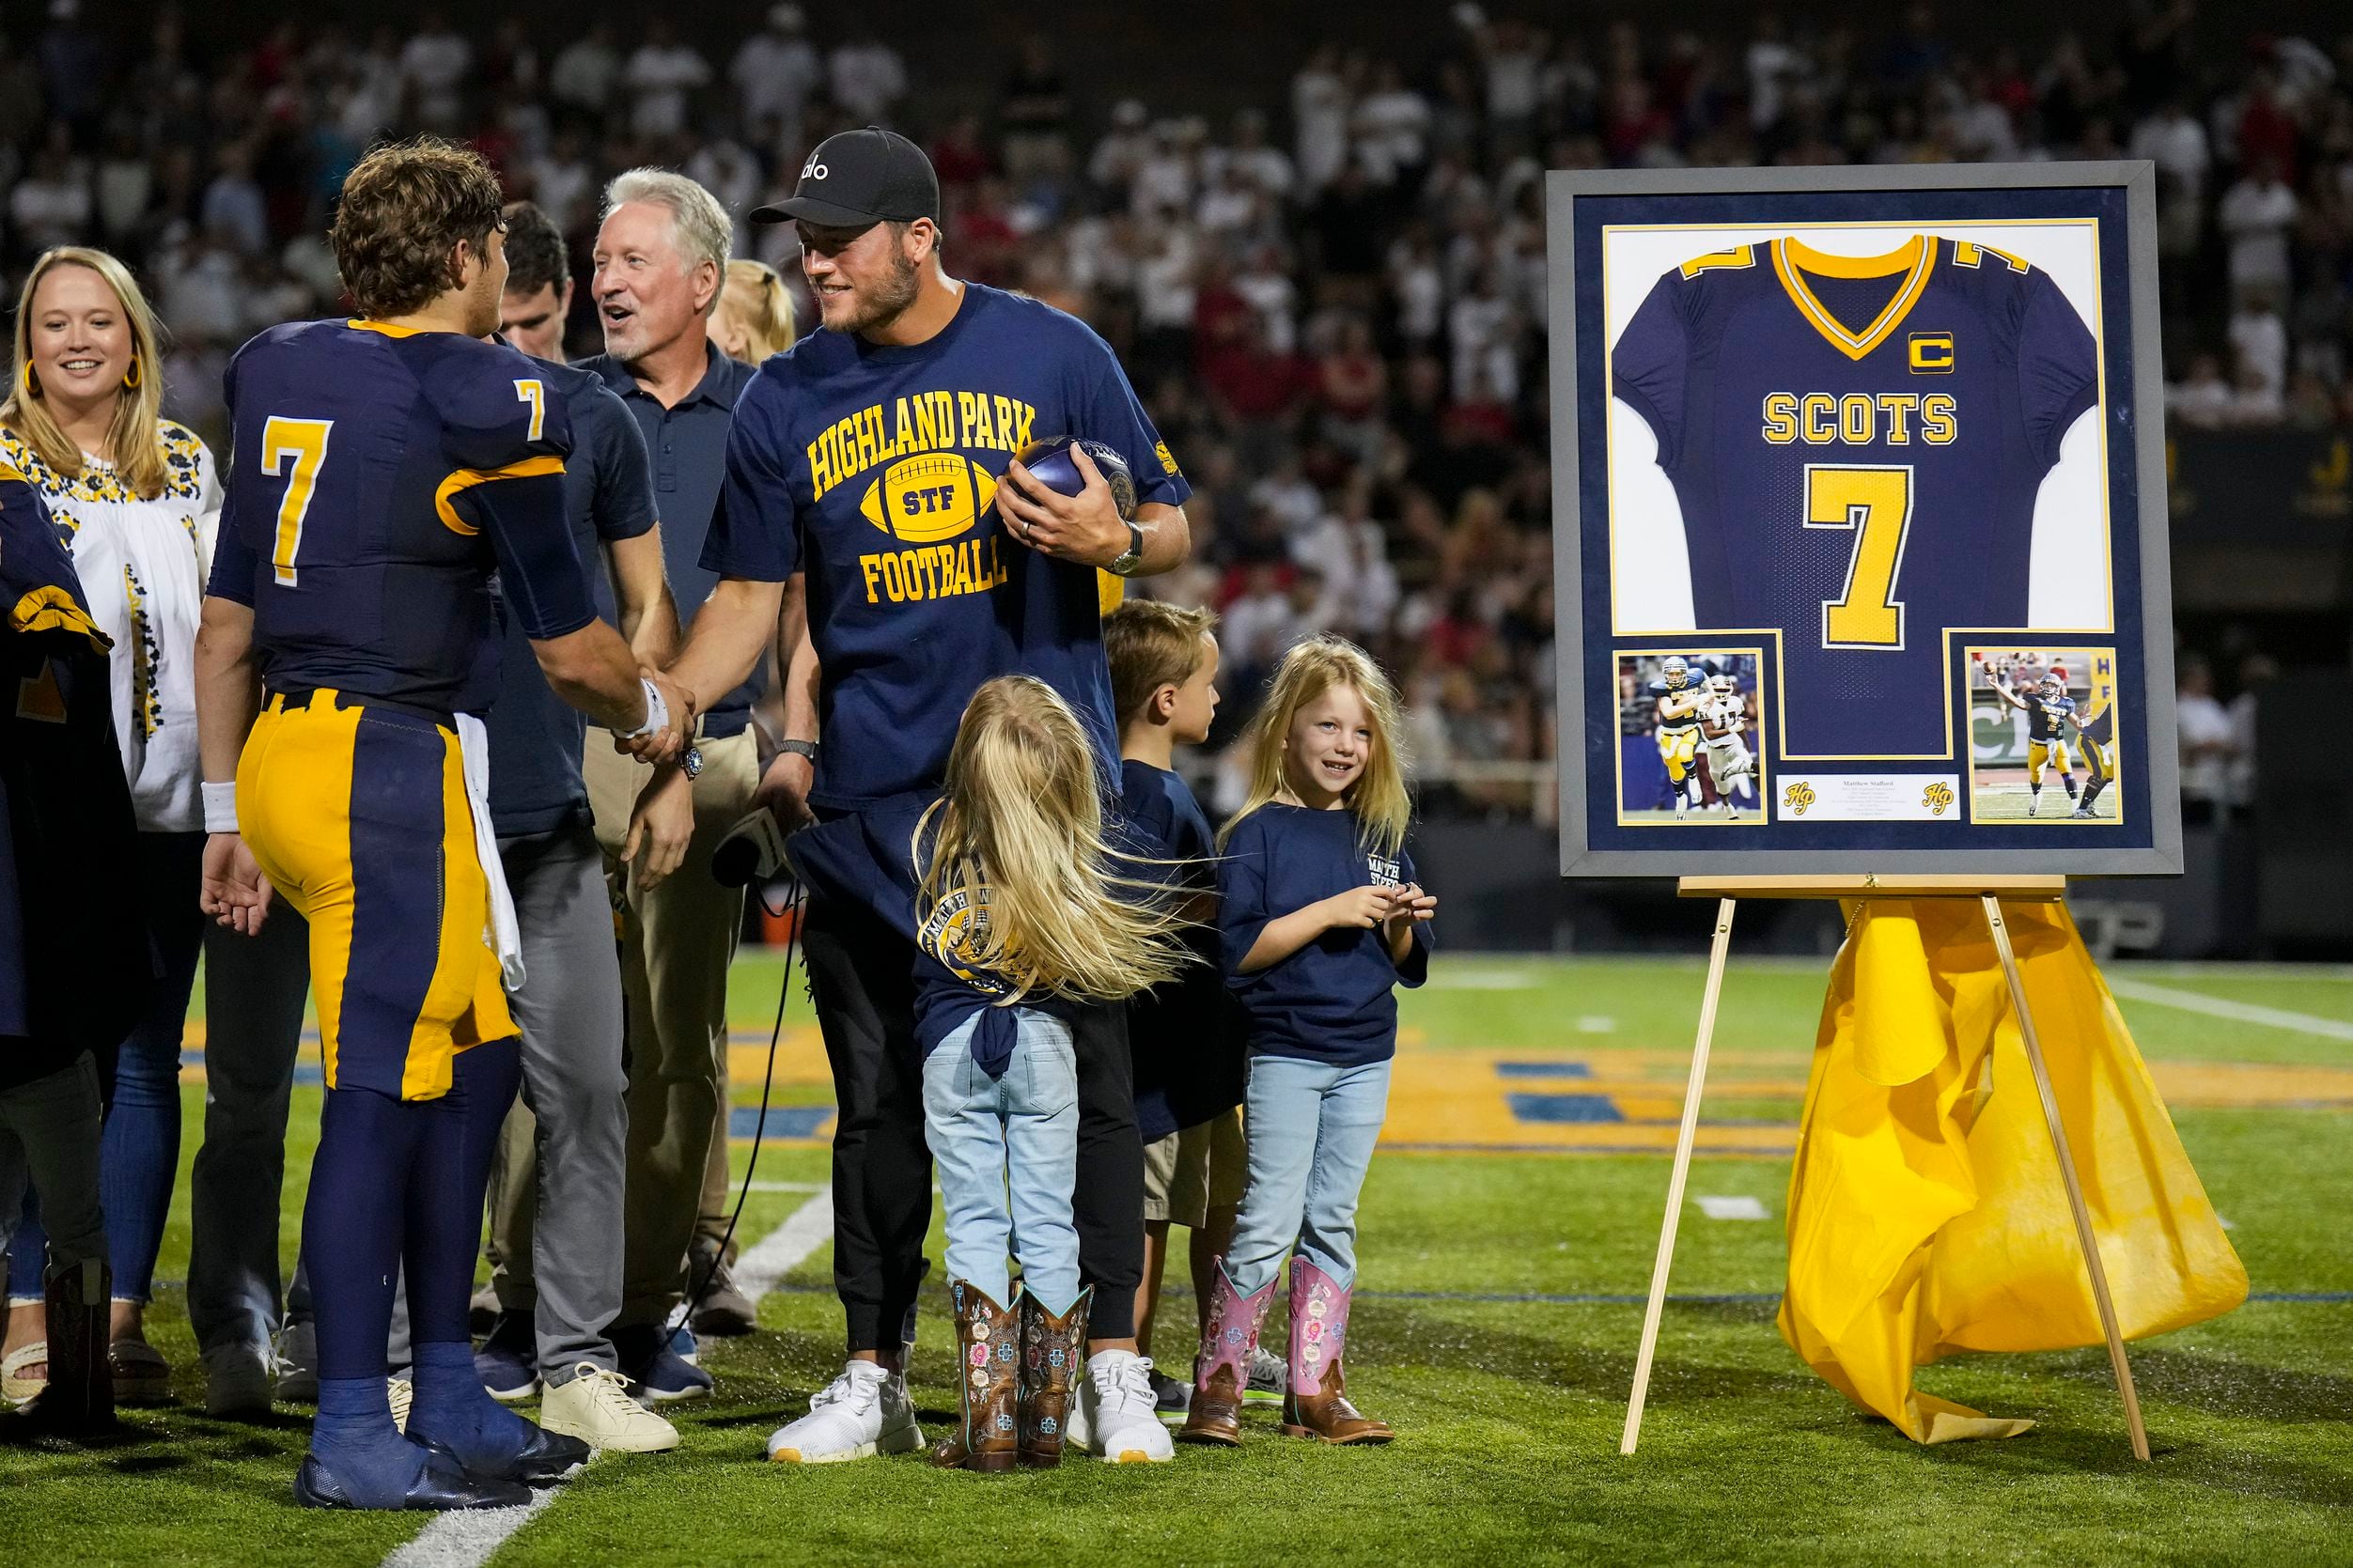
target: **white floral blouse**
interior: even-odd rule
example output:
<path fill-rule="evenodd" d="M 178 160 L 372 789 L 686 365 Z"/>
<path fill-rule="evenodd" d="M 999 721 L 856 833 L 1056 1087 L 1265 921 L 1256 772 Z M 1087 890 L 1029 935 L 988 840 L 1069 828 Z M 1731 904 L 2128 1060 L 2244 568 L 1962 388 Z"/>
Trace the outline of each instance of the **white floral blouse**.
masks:
<path fill-rule="evenodd" d="M 129 489 L 108 461 L 86 455 L 80 475 L 60 475 L 14 432 L 0 427 L 0 457 L 40 491 L 74 563 L 93 618 L 114 644 L 111 663 L 114 718 L 140 830 L 148 831 L 196 831 L 203 826 L 193 677 L 194 648 L 222 497 L 217 467 L 204 442 L 181 425 L 163 420 L 158 431 L 166 461 L 166 487 L 154 500 L 143 500 Z"/>

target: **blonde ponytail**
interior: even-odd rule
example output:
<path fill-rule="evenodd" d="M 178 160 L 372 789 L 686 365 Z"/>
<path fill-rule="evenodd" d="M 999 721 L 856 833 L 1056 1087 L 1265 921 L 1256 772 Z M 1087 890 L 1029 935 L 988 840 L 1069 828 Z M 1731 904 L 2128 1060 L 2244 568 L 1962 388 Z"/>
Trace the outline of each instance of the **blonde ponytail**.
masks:
<path fill-rule="evenodd" d="M 1190 957 L 1174 938 L 1184 924 L 1159 882 L 1116 873 L 1119 855 L 1106 843 L 1093 746 L 1076 716 L 1052 689 L 1031 676 L 1005 676 L 984 683 L 966 708 L 948 761 L 943 800 L 926 814 L 913 840 L 920 910 L 933 910 L 960 893 L 974 912 L 959 931 L 953 961 L 1007 985 L 1013 1001 L 1038 994 L 1085 1001 L 1117 1001 L 1176 976 Z"/>

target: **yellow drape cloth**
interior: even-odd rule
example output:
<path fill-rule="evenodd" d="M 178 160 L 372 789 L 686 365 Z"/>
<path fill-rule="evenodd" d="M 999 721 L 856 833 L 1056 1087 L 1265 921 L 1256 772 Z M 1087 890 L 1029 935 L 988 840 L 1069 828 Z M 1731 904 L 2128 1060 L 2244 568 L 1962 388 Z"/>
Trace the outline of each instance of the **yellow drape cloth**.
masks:
<path fill-rule="evenodd" d="M 1814 1060 L 1788 1200 L 1789 1275 L 1778 1323 L 1785 1340 L 1828 1383 L 1923 1443 L 2018 1435 L 2033 1423 L 1989 1417 L 1912 1389 L 1912 1371 L 1956 1350 L 2050 1350 L 2104 1342 L 2049 1135 L 1982 905 L 1973 897 L 1861 903 L 1832 971 Z M 2125 1336 L 2150 1336 L 2222 1314 L 2244 1300 L 2249 1284 L 2116 1007 L 2063 905 L 2018 902 L 2003 908 Z"/>

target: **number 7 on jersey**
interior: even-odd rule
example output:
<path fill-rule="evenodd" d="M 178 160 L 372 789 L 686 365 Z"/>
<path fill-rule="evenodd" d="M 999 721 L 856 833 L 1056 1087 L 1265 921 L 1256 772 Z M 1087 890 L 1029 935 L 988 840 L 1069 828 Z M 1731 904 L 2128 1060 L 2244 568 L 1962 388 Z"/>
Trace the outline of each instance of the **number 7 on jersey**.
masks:
<path fill-rule="evenodd" d="M 325 455 L 333 421 L 273 416 L 266 421 L 262 439 L 261 470 L 266 476 L 288 478 L 279 510 L 272 558 L 276 582 L 288 586 L 298 585 L 297 559 L 304 520 L 315 491 L 318 474 Z"/>
<path fill-rule="evenodd" d="M 1807 465 L 1805 528 L 1851 530 L 1856 536 L 1843 596 L 1823 603 L 1823 647 L 1898 651 L 1905 646 L 1903 603 L 1894 598 L 1912 507 L 1910 468 Z"/>

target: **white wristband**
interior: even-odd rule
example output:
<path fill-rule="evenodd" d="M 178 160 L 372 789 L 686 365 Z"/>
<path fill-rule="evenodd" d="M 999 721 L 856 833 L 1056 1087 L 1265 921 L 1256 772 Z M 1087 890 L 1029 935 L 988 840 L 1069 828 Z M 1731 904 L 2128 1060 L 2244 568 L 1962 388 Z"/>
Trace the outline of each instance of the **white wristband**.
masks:
<path fill-rule="evenodd" d="M 623 739 L 634 739 L 667 727 L 670 718 L 666 702 L 656 683 L 649 679 L 641 677 L 647 706 L 646 720 L 635 729 L 625 732 L 616 731 Z"/>
<path fill-rule="evenodd" d="M 222 783 L 205 782 L 200 784 L 206 831 L 217 833 L 234 833 L 240 831 L 237 812 L 236 796 L 237 784 L 233 781 Z"/>

